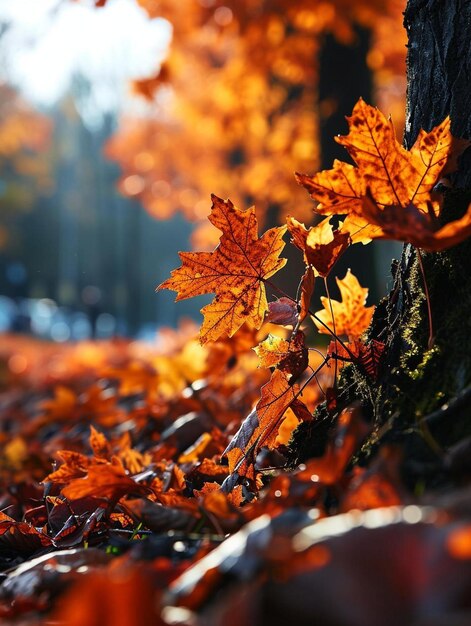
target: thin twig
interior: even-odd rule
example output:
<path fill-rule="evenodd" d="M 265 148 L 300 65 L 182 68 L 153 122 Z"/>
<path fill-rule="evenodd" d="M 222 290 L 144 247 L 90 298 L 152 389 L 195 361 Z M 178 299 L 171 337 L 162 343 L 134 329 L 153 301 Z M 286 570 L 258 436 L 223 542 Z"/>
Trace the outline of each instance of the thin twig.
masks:
<path fill-rule="evenodd" d="M 330 327 L 313 312 L 308 308 L 308 314 L 323 326 L 334 339 L 343 347 L 350 356 L 354 363 L 357 359 L 355 355 L 354 355 L 348 347 L 333 331 Z M 297 301 L 269 280 L 263 278 L 263 282 L 264 282 L 275 290 L 283 296 L 297 304 Z"/>
<path fill-rule="evenodd" d="M 317 380 L 317 375 L 323 367 L 327 364 L 330 359 L 330 355 L 326 355 L 322 364 L 316 368 L 313 372 L 308 378 L 300 387 L 299 391 L 294 395 L 294 399 L 295 399 L 301 395 L 305 387 L 310 383 L 313 378 Z"/>
<path fill-rule="evenodd" d="M 318 379 L 316 374 L 315 376 L 315 380 L 319 389 L 323 395 L 325 397 L 326 397 L 326 393 L 320 384 L 320 383 Z M 309 367 L 314 374 L 314 368 L 313 370 L 312 366 L 309 366 Z"/>
<path fill-rule="evenodd" d="M 327 281 L 327 277 L 324 277 L 324 284 L 329 303 L 330 310 L 333 327 L 333 333 L 335 337 L 337 336 L 336 329 L 335 317 L 334 317 L 332 301 L 331 299 Z M 333 386 L 335 390 L 337 387 L 337 381 L 338 363 L 337 359 L 334 359 L 335 362 L 334 367 L 334 384 Z M 337 354 L 338 350 L 337 339 L 335 339 L 335 353 Z"/>
<path fill-rule="evenodd" d="M 433 323 L 432 318 L 431 304 L 427 282 L 423 262 L 422 255 L 420 249 L 416 248 L 417 252 L 417 256 L 419 264 L 421 271 L 423 281 L 424 289 L 427 305 L 428 314 L 429 330 L 428 348 L 429 350 L 433 347 L 434 343 Z"/>

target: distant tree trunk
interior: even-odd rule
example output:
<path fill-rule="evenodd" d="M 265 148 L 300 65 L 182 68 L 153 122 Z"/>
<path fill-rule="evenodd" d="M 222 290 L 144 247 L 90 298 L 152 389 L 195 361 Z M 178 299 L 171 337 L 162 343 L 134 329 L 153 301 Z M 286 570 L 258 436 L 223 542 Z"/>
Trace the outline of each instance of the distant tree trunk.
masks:
<path fill-rule="evenodd" d="M 435 485 L 448 479 L 442 459 L 446 449 L 471 434 L 471 245 L 469 241 L 442 253 L 421 253 L 430 296 L 433 324 L 433 345 L 429 349 L 429 324 L 422 277 L 416 249 L 409 245 L 404 246 L 401 260 L 392 264 L 395 280 L 392 292 L 378 305 L 368 336 L 385 342 L 386 346 L 378 380 L 369 379 L 355 366 L 344 367 L 339 389 L 339 409 L 357 399 L 363 404 L 365 415 L 373 424 L 373 434 L 363 451 L 366 458 L 385 442 L 401 443 L 404 454 L 404 473 L 412 489 Z M 471 94 L 469 80 L 471 73 L 471 50 L 469 35 L 471 19 L 471 0 L 409 0 L 405 13 L 405 25 L 409 37 L 407 115 L 404 142 L 408 148 L 413 144 L 420 129 L 430 130 L 447 115 L 451 115 L 453 136 L 471 138 Z M 461 215 L 471 201 L 471 148 L 461 157 L 459 170 L 452 178 L 444 196 L 442 219 L 446 222 Z M 324 445 L 326 432 L 335 416 L 327 416 L 325 408 L 321 408 L 317 420 L 296 435 L 301 447 L 299 458 L 318 454 Z"/>
<path fill-rule="evenodd" d="M 371 44 L 371 31 L 355 25 L 353 41 L 346 43 L 341 42 L 332 34 L 325 35 L 319 55 L 319 81 L 318 85 L 321 169 L 331 169 L 334 159 L 350 160 L 345 148 L 334 141 L 335 135 L 348 133 L 348 127 L 345 117 L 349 114 L 360 97 L 370 104 L 373 99 L 373 88 L 371 71 L 367 64 L 367 57 Z M 353 246 L 346 255 L 336 263 L 336 274 L 342 278 L 350 266 L 361 283 L 369 285 L 372 301 L 379 297 L 377 293 L 377 281 L 374 246 Z M 332 280 L 332 287 L 335 294 L 335 281 Z"/>
<path fill-rule="evenodd" d="M 320 115 L 320 125 L 321 169 L 330 169 L 335 158 L 346 160 L 346 149 L 333 141 L 333 137 L 340 133 L 348 133 L 348 127 L 345 118 L 352 110 L 359 97 L 370 103 L 372 96 L 372 77 L 366 61 L 371 42 L 371 34 L 369 30 L 356 26 L 354 30 L 354 38 L 352 42 L 342 43 L 333 34 L 325 34 L 319 55 L 319 74 L 318 91 Z"/>

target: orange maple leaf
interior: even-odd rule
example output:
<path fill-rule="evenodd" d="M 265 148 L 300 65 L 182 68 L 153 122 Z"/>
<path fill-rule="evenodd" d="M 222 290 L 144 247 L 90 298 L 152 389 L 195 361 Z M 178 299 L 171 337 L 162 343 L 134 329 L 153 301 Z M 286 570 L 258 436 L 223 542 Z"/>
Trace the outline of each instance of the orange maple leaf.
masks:
<path fill-rule="evenodd" d="M 285 411 L 296 400 L 299 389 L 296 385 L 292 384 L 287 375 L 277 368 L 273 373 L 269 382 L 264 385 L 261 390 L 261 397 L 255 408 L 247 417 L 223 454 L 228 459 L 230 472 L 255 480 L 255 472 L 254 465 L 257 456 L 262 447 L 274 447 L 278 433 Z"/>
<path fill-rule="evenodd" d="M 303 185 L 317 202 L 316 211 L 322 215 L 349 214 L 339 232 L 350 233 L 352 241 L 367 243 L 369 239 L 378 238 L 396 239 L 407 242 L 430 251 L 442 250 L 458 243 L 471 235 L 471 206 L 463 217 L 443 226 L 439 223 L 440 205 L 433 195 L 433 189 L 441 176 L 456 169 L 458 157 L 469 144 L 467 140 L 455 139 L 451 134 L 449 116 L 428 133 L 422 129 L 410 151 L 402 147 L 397 140 L 391 119 L 387 119 L 380 111 L 360 99 L 355 106 L 351 117 L 347 117 L 350 131 L 348 135 L 336 138 L 337 142 L 344 146 L 355 162 L 356 166 L 334 160 L 333 169 L 320 172 L 312 177 L 302 174 L 296 174 L 298 182 Z"/>
<path fill-rule="evenodd" d="M 90 426 L 90 432 L 89 443 L 95 457 L 104 459 L 108 459 L 110 455 L 110 445 L 108 441 L 103 433 L 98 431 L 92 426 Z"/>
<path fill-rule="evenodd" d="M 257 221 L 253 207 L 245 211 L 238 210 L 229 200 L 225 201 L 213 195 L 213 203 L 209 219 L 213 225 L 223 232 L 218 247 L 211 253 L 201 252 L 197 253 L 179 252 L 183 265 L 173 271 L 170 278 L 163 282 L 157 289 L 171 289 L 178 292 L 176 301 L 198 295 L 214 292 L 216 296 L 212 302 L 201 310 L 204 316 L 204 320 L 200 333 L 201 344 L 216 339 L 225 334 L 231 337 L 246 321 L 256 328 L 261 326 L 268 308 L 265 288 L 263 281 L 270 277 L 286 264 L 286 259 L 280 259 L 279 255 L 285 245 L 282 239 L 287 227 L 277 227 L 266 231 L 262 237 L 258 238 Z"/>
<path fill-rule="evenodd" d="M 326 277 L 329 273 L 335 263 L 351 243 L 349 232 L 341 232 L 333 228 L 328 219 L 324 220 L 316 226 L 306 229 L 304 225 L 292 217 L 287 217 L 287 224 L 294 243 L 303 253 L 306 264 L 311 265 L 316 269 L 319 275 Z"/>
<path fill-rule="evenodd" d="M 62 462 L 60 467 L 45 477 L 42 482 L 67 483 L 74 479 L 81 478 L 86 475 L 90 466 L 96 463 L 103 463 L 104 461 L 100 459 L 92 459 L 76 451 L 63 450 L 57 452 L 57 456 Z"/>
<path fill-rule="evenodd" d="M 454 140 L 450 132 L 450 121 L 449 116 L 430 132 L 421 131 L 411 150 L 407 151 L 397 140 L 391 119 L 387 119 L 379 110 L 360 99 L 354 107 L 352 115 L 347 118 L 350 131 L 348 135 L 336 137 L 336 141 L 345 147 L 356 163 L 356 167 L 336 160 L 332 170 L 323 171 L 311 177 L 297 173 L 297 179 L 319 203 L 316 208 L 316 212 L 327 215 L 352 213 L 362 214 L 362 200 L 368 188 L 375 201 L 381 206 L 396 205 L 405 207 L 412 203 L 424 212 L 428 212 L 428 203 L 432 201 L 430 193 L 445 169 L 450 172 L 455 166 L 457 157 L 466 146 L 466 142 Z"/>
<path fill-rule="evenodd" d="M 326 297 L 321 297 L 321 301 L 324 309 L 316 312 L 316 317 L 312 317 L 314 322 L 318 328 L 320 333 L 329 334 L 329 331 L 321 324 L 320 320 L 334 332 L 334 324 L 332 318 L 332 311 L 335 322 L 335 333 L 338 335 L 344 335 L 348 336 L 350 341 L 358 338 L 369 325 L 375 306 L 365 307 L 365 303 L 368 293 L 368 288 L 362 288 L 356 277 L 355 277 L 349 269 L 343 279 L 336 279 L 341 295 L 342 301 L 330 300 Z"/>

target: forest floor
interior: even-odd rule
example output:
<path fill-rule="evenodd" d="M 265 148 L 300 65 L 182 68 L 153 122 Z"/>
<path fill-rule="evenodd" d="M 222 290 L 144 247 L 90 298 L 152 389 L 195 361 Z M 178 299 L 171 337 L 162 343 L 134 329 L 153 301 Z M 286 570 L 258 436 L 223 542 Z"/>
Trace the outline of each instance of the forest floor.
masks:
<path fill-rule="evenodd" d="M 459 626 L 471 623 L 471 501 L 468 441 L 437 462 L 437 471 L 460 476 L 460 484 L 446 492 L 422 493 L 419 484 L 412 494 L 401 478 L 402 445 L 386 443 L 363 468 L 352 462 L 371 430 L 356 405 L 343 411 L 330 433 L 322 455 L 288 468 L 285 450 L 300 418 L 289 408 L 271 450 L 262 449 L 254 463 L 254 479 L 232 480 L 222 455 L 260 395 L 260 389 L 270 378 L 270 369 L 259 368 L 250 333 L 201 347 L 193 324 L 187 322 L 177 331 L 164 331 L 154 346 L 122 340 L 57 345 L 19 336 L 4 336 L 1 343 L 0 444 L 0 619 L 5 625 L 138 626 L 173 624 L 228 626 L 289 623 L 357 626 L 438 625 Z M 307 386 L 302 398 L 310 413 L 324 397 L 321 391 L 332 384 L 333 366 L 323 368 L 317 386 Z M 311 350 L 309 363 L 314 369 L 325 357 Z"/>

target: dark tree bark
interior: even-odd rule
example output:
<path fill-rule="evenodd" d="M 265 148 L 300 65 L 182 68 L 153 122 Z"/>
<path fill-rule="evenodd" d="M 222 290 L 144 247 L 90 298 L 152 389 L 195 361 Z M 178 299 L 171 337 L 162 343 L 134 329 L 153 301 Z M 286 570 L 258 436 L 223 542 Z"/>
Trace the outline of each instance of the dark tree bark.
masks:
<path fill-rule="evenodd" d="M 393 262 L 394 286 L 391 292 L 379 305 L 368 333 L 369 339 L 378 339 L 386 344 L 378 378 L 374 382 L 354 365 L 345 367 L 340 381 L 338 409 L 359 399 L 366 415 L 373 425 L 373 434 L 365 445 L 359 460 L 363 462 L 387 441 L 402 445 L 404 456 L 404 474 L 411 487 L 433 486 L 451 480 L 444 462 L 445 450 L 471 435 L 471 242 L 467 242 L 442 253 L 421 253 L 429 291 L 433 323 L 433 343 L 429 343 L 429 322 L 418 253 L 411 245 L 405 245 L 400 262 Z M 407 148 L 413 144 L 421 127 L 429 131 L 447 115 L 451 115 L 453 135 L 471 139 L 471 50 L 469 34 L 471 19 L 471 0 L 409 0 L 405 13 L 405 24 L 408 34 L 408 82 L 406 130 L 404 140 Z M 461 157 L 459 169 L 444 189 L 442 220 L 446 222 L 462 215 L 471 201 L 471 148 Z M 322 451 L 326 433 L 336 416 L 328 415 L 325 408 L 321 408 L 313 424 L 305 426 L 297 439 L 302 457 L 316 455 Z"/>

